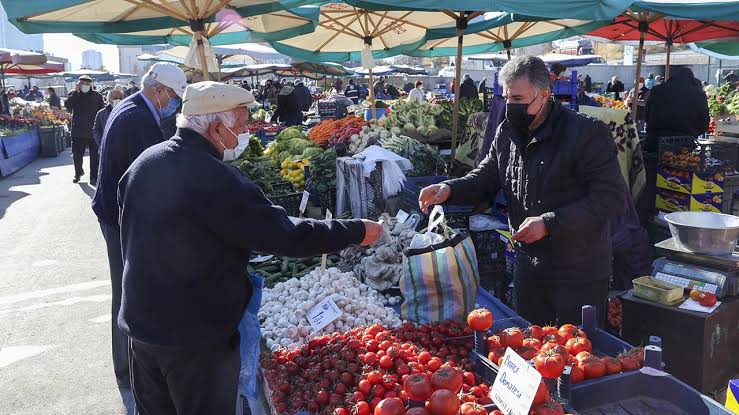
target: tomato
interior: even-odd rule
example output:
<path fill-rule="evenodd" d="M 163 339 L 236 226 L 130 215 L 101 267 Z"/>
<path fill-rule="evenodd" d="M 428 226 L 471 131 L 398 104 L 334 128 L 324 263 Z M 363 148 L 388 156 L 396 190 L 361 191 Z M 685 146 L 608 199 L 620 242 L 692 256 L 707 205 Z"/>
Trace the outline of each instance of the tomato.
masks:
<path fill-rule="evenodd" d="M 692 289 L 690 292 L 690 298 L 696 301 L 698 301 L 700 296 L 702 292 L 701 291 L 696 289 Z"/>
<path fill-rule="evenodd" d="M 544 382 L 540 382 L 539 386 L 536 393 L 532 404 L 537 405 L 545 402 L 551 399 L 550 393 L 545 383 Z"/>
<path fill-rule="evenodd" d="M 500 410 L 496 409 L 492 411 L 489 415 L 505 415 Z"/>
<path fill-rule="evenodd" d="M 442 360 L 437 357 L 433 357 L 428 363 L 426 366 L 428 369 L 434 372 L 438 370 L 441 366 L 443 364 Z"/>
<path fill-rule="evenodd" d="M 562 356 L 552 351 L 544 351 L 535 357 L 535 367 L 542 375 L 544 377 L 552 379 L 559 377 L 562 373 L 564 369 L 564 360 Z"/>
<path fill-rule="evenodd" d="M 372 352 L 367 352 L 363 357 L 363 362 L 365 365 L 372 366 L 376 364 L 378 359 L 376 353 Z"/>
<path fill-rule="evenodd" d="M 584 351 L 577 353 L 575 357 L 578 362 L 586 359 L 593 355 L 592 354 L 592 353 L 588 351 Z"/>
<path fill-rule="evenodd" d="M 607 372 L 606 366 L 602 359 L 595 356 L 592 356 L 582 361 L 580 361 L 579 365 L 583 370 L 585 375 L 585 379 L 589 379 L 598 378 L 604 376 Z"/>
<path fill-rule="evenodd" d="M 411 399 L 421 401 L 425 401 L 433 393 L 433 389 L 427 375 L 423 374 L 415 374 L 408 377 L 403 384 L 403 390 L 406 391 Z"/>
<path fill-rule="evenodd" d="M 367 374 L 367 379 L 373 386 L 382 382 L 382 374 L 378 371 L 375 370 Z"/>
<path fill-rule="evenodd" d="M 464 381 L 463 374 L 458 369 L 448 366 L 444 366 L 437 370 L 431 377 L 431 385 L 434 390 L 445 389 L 449 390 L 457 394 L 461 388 Z"/>
<path fill-rule="evenodd" d="M 620 373 L 622 371 L 621 364 L 617 358 L 611 357 L 604 357 L 603 359 L 604 363 L 606 366 L 606 371 L 608 375 Z"/>
<path fill-rule="evenodd" d="M 563 345 L 570 339 L 576 337 L 587 337 L 584 331 L 575 326 L 571 324 L 562 325 L 558 331 L 558 335 L 562 337 Z"/>
<path fill-rule="evenodd" d="M 503 347 L 502 343 L 501 342 L 500 336 L 494 335 L 493 336 L 489 336 L 486 341 L 488 349 L 489 350 L 495 349 L 498 348 Z"/>
<path fill-rule="evenodd" d="M 566 342 L 565 346 L 569 354 L 576 355 L 583 351 L 592 352 L 592 345 L 589 339 L 582 337 L 573 337 Z"/>
<path fill-rule="evenodd" d="M 583 369 L 578 366 L 572 366 L 570 375 L 571 383 L 574 384 L 578 383 L 584 380 L 585 378 L 584 372 Z"/>
<path fill-rule="evenodd" d="M 524 332 L 525 339 L 526 338 L 531 338 L 539 340 L 543 339 L 544 335 L 544 332 L 541 326 L 537 325 L 530 325 Z"/>
<path fill-rule="evenodd" d="M 474 386 L 472 387 L 471 387 L 469 392 L 477 398 L 480 398 L 484 396 L 484 392 L 482 388 L 478 386 Z"/>
<path fill-rule="evenodd" d="M 349 415 L 349 411 L 345 408 L 341 407 L 337 407 L 334 411 L 334 415 Z"/>
<path fill-rule="evenodd" d="M 370 386 L 366 393 L 361 391 L 362 390 L 355 391 L 352 395 L 352 402 L 357 403 L 365 400 L 367 393 L 371 390 L 371 386 Z"/>
<path fill-rule="evenodd" d="M 542 341 L 536 338 L 525 338 L 522 345 L 524 347 L 531 347 L 537 350 L 541 349 L 542 345 Z"/>
<path fill-rule="evenodd" d="M 394 362 L 392 357 L 386 355 L 381 357 L 379 361 L 380 363 L 380 367 L 384 369 L 388 369 L 392 367 L 393 367 Z"/>
<path fill-rule="evenodd" d="M 329 403 L 329 395 L 327 391 L 323 390 L 321 390 L 316 394 L 316 398 L 315 399 L 317 403 L 321 405 L 325 405 Z"/>
<path fill-rule="evenodd" d="M 446 389 L 439 389 L 434 392 L 428 400 L 427 407 L 431 415 L 455 415 L 459 412 L 461 403 L 456 393 Z"/>
<path fill-rule="evenodd" d="M 425 351 L 418 353 L 418 361 L 419 363 L 424 365 L 428 363 L 430 361 L 432 357 L 430 353 L 426 351 Z"/>
<path fill-rule="evenodd" d="M 394 397 L 392 398 L 386 398 L 380 401 L 374 409 L 373 415 L 405 415 L 405 406 L 400 398 Z"/>
<path fill-rule="evenodd" d="M 717 300 L 717 296 L 711 293 L 704 292 L 699 295 L 699 300 L 698 300 L 700 305 L 706 307 L 712 307 L 716 304 Z"/>
<path fill-rule="evenodd" d="M 558 328 L 554 326 L 545 326 L 541 328 L 543 329 L 542 330 L 544 337 L 551 335 L 557 334 L 558 332 Z"/>
<path fill-rule="evenodd" d="M 617 358 L 621 364 L 622 372 L 626 372 L 638 370 L 640 367 L 639 360 L 638 362 L 637 357 L 631 354 L 622 354 Z"/>
<path fill-rule="evenodd" d="M 530 346 L 524 346 L 515 351 L 525 360 L 530 360 L 534 358 L 535 358 L 539 351 L 535 348 Z"/>
<path fill-rule="evenodd" d="M 406 411 L 406 415 L 430 415 L 428 411 L 423 407 L 413 407 L 415 408 L 411 408 Z"/>
<path fill-rule="evenodd" d="M 487 415 L 487 410 L 485 410 L 484 406 L 480 405 L 476 403 L 468 403 L 461 404 L 460 413 L 463 415 Z"/>
<path fill-rule="evenodd" d="M 561 335 L 554 333 L 556 334 L 545 335 L 544 339 L 542 341 L 543 344 L 550 343 L 552 343 L 564 345 L 565 343 Z"/>
<path fill-rule="evenodd" d="M 468 385 L 472 386 L 475 385 L 476 381 L 475 383 L 476 377 L 475 379 L 475 374 L 471 372 L 464 372 L 463 374 L 464 378 L 464 382 Z"/>
<path fill-rule="evenodd" d="M 520 328 L 514 327 L 503 330 L 500 335 L 500 338 L 502 346 L 507 347 L 516 348 L 521 347 L 524 339 L 523 333 Z"/>
<path fill-rule="evenodd" d="M 569 361 L 569 357 L 570 355 L 566 348 L 562 345 L 551 343 L 545 343 L 540 350 L 542 352 L 547 352 L 552 351 L 553 353 L 561 355 L 565 362 Z"/>
<path fill-rule="evenodd" d="M 467 322 L 470 328 L 476 331 L 487 331 L 492 326 L 494 317 L 491 311 L 485 308 L 482 308 L 471 311 L 467 317 Z"/>
<path fill-rule="evenodd" d="M 533 407 L 532 411 L 531 411 L 533 415 L 564 415 L 564 410 L 560 404 L 551 400 L 541 404 Z"/>
<path fill-rule="evenodd" d="M 490 351 L 488 355 L 488 359 L 493 363 L 497 363 L 500 358 L 505 354 L 505 348 L 501 347 Z"/>

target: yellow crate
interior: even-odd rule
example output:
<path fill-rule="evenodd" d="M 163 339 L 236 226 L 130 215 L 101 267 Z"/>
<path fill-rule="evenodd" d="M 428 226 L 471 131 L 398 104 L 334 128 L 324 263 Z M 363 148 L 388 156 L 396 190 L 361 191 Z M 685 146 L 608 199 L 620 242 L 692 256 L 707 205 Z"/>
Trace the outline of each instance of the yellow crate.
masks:
<path fill-rule="evenodd" d="M 683 298 L 684 289 L 677 285 L 656 279 L 650 276 L 643 276 L 633 280 L 634 290 L 634 295 L 652 301 L 667 305 L 673 305 L 681 301 Z"/>

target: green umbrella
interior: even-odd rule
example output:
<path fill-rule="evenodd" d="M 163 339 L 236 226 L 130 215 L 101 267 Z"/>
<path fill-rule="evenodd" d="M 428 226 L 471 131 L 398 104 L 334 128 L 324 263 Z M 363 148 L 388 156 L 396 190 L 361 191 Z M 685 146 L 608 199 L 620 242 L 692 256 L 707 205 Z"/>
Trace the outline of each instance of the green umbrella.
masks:
<path fill-rule="evenodd" d="M 198 58 L 203 68 L 204 78 L 209 79 L 206 51 L 207 38 L 212 38 L 215 44 L 274 40 L 310 31 L 315 24 L 310 15 L 288 10 L 314 2 L 309 0 L 191 0 L 169 1 L 141 0 L 47 0 L 43 1 L 15 0 L 0 0 L 6 11 L 9 21 L 26 33 L 75 33 L 86 39 L 99 43 L 130 44 L 164 43 L 189 44 L 191 40 L 197 45 Z"/>

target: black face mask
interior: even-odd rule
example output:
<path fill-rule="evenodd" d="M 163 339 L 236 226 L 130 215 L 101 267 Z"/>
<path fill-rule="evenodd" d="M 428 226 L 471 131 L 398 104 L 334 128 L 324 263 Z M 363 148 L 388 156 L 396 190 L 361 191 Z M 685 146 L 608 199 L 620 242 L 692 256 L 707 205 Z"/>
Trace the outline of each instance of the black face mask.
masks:
<path fill-rule="evenodd" d="M 528 132 L 529 127 L 532 123 L 538 114 L 529 114 L 528 111 L 529 106 L 535 101 L 537 97 L 528 103 L 506 103 L 506 119 L 515 127 L 524 132 Z"/>

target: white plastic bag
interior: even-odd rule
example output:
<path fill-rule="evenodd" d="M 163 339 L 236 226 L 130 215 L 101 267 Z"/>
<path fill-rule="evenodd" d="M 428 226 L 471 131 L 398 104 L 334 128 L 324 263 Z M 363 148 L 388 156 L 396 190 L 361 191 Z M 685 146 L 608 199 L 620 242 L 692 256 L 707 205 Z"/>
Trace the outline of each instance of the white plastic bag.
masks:
<path fill-rule="evenodd" d="M 429 217 L 429 223 L 428 227 L 415 235 L 411 241 L 410 245 L 410 249 L 422 249 L 443 242 L 446 238 L 446 230 L 443 235 L 433 232 L 439 225 L 443 225 L 443 229 L 446 229 L 445 218 L 442 206 L 435 205 Z"/>

